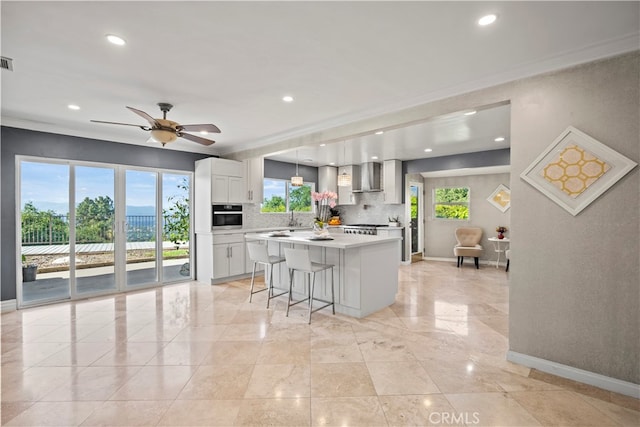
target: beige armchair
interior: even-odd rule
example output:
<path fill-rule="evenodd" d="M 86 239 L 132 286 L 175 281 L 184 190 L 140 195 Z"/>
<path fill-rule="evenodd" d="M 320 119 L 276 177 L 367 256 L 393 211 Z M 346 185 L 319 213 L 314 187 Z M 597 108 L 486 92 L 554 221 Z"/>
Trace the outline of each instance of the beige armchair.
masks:
<path fill-rule="evenodd" d="M 479 268 L 479 257 L 483 250 L 482 246 L 480 244 L 483 232 L 481 228 L 475 227 L 460 227 L 455 230 L 456 239 L 458 243 L 454 248 L 454 255 L 457 256 L 457 267 L 460 267 L 463 263 L 464 257 L 474 257 L 475 264 L 476 268 Z"/>

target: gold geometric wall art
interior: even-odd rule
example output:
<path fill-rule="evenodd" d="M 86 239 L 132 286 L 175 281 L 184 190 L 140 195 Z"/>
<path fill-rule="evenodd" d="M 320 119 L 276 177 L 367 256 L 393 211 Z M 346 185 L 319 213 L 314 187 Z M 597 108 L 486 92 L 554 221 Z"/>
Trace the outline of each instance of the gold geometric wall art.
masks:
<path fill-rule="evenodd" d="M 495 190 L 487 199 L 487 201 L 502 212 L 504 212 L 510 208 L 510 189 L 504 185 L 500 184 Z"/>
<path fill-rule="evenodd" d="M 610 148 L 574 127 L 569 126 L 552 144 L 546 148 L 521 175 L 521 178 L 537 189 L 566 210 L 575 216 L 635 167 L 637 163 Z"/>

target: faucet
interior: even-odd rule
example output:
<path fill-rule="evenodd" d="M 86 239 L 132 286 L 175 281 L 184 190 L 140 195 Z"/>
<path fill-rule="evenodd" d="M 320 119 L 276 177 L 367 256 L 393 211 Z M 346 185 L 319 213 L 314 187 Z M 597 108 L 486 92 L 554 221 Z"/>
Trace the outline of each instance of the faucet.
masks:
<path fill-rule="evenodd" d="M 290 220 L 288 224 L 289 227 L 295 227 L 299 225 L 294 219 L 294 211 L 291 211 L 291 216 Z"/>

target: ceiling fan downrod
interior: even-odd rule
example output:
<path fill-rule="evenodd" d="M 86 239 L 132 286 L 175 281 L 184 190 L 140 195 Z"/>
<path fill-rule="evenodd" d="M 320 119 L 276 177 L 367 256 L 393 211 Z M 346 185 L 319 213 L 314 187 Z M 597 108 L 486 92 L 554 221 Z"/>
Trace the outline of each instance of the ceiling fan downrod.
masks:
<path fill-rule="evenodd" d="M 173 105 L 169 103 L 160 103 L 156 104 L 158 105 L 160 109 L 163 113 L 163 119 L 166 120 L 166 118 L 167 112 L 168 112 L 172 109 Z"/>

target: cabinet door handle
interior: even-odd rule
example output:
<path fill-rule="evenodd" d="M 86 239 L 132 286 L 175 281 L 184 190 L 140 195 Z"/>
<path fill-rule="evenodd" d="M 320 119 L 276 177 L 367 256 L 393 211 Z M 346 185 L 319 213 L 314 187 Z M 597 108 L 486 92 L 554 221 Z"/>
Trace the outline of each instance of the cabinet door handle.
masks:
<path fill-rule="evenodd" d="M 230 255 L 229 258 L 232 258 L 233 256 L 233 252 L 232 254 L 233 247 L 229 247 L 229 251 Z"/>

